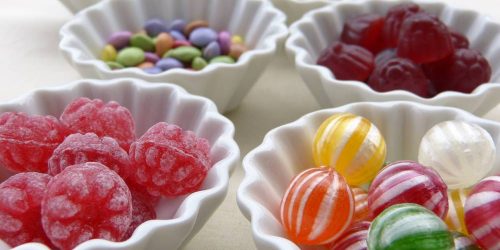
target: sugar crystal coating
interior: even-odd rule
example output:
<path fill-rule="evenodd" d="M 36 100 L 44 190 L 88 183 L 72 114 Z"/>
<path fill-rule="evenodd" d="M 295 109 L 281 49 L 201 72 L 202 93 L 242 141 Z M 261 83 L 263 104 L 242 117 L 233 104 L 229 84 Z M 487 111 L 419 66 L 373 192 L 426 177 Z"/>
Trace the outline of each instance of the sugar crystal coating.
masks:
<path fill-rule="evenodd" d="M 156 212 L 154 207 L 142 194 L 131 191 L 132 199 L 132 221 L 130 225 L 124 238 L 125 240 L 131 237 L 135 229 L 144 222 L 150 220 L 156 219 Z"/>

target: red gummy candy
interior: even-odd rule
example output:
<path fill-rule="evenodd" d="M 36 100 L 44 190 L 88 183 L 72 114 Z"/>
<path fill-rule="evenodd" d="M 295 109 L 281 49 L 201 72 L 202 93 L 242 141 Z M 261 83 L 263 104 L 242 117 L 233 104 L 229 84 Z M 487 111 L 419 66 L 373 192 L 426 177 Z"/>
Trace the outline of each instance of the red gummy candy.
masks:
<path fill-rule="evenodd" d="M 370 75 L 374 67 L 374 59 L 371 52 L 357 45 L 350 45 L 339 42 L 334 42 L 320 57 L 317 62 L 317 64 L 327 67 L 334 75 L 336 79 L 343 80 L 349 80 L 366 81 Z"/>
<path fill-rule="evenodd" d="M 144 195 L 143 197 L 142 194 L 131 191 L 132 199 L 132 221 L 126 234 L 124 238 L 125 240 L 131 237 L 135 229 L 144 222 L 150 220 L 156 219 L 156 212 L 154 206 L 144 199 Z"/>
<path fill-rule="evenodd" d="M 470 47 L 469 46 L 469 40 L 465 36 L 460 33 L 452 31 L 450 31 L 451 38 L 452 44 L 455 49 L 466 48 Z"/>
<path fill-rule="evenodd" d="M 429 87 L 429 82 L 426 77 L 421 68 L 408 59 L 400 58 L 395 58 L 387 61 L 383 64 L 376 67 L 367 84 L 376 91 L 384 92 L 394 90 L 406 90 L 423 97 L 430 97 L 431 95 Z"/>
<path fill-rule="evenodd" d="M 375 58 L 375 66 L 384 64 L 386 62 L 389 60 L 397 57 L 396 54 L 396 50 L 391 48 L 390 49 L 386 49 L 378 53 Z"/>
<path fill-rule="evenodd" d="M 491 68 L 487 60 L 478 51 L 471 49 L 458 49 L 450 56 L 440 61 L 424 65 L 423 68 L 428 78 L 431 80 L 438 91 L 448 91 L 448 90 L 466 93 L 470 93 L 477 87 L 483 83 L 489 82 L 491 75 Z"/>
<path fill-rule="evenodd" d="M 383 32 L 383 38 L 385 46 L 390 48 L 394 48 L 397 46 L 402 23 L 410 16 L 420 11 L 420 7 L 418 5 L 411 3 L 406 4 L 401 4 L 393 7 L 389 9 L 386 15 L 383 29 L 382 34 Z"/>
<path fill-rule="evenodd" d="M 130 162 L 128 154 L 125 150 L 120 147 L 116 140 L 110 137 L 104 137 L 100 138 L 94 133 L 81 134 L 77 133 L 69 136 L 54 150 L 53 154 L 48 163 L 48 173 L 54 176 L 61 172 L 65 168 L 69 166 L 89 162 L 98 162 L 106 166 L 120 175 L 123 179 L 127 178 L 130 172 Z"/>
<path fill-rule="evenodd" d="M 419 12 L 410 16 L 403 22 L 397 47 L 397 55 L 400 57 L 407 58 L 418 64 L 427 63 L 440 60 L 452 54 L 454 49 L 451 40 L 451 36 L 446 25 L 439 20 L 436 16 L 423 12 Z"/>
<path fill-rule="evenodd" d="M 47 185 L 52 177 L 46 174 L 33 172 L 18 173 L 0 184 L 0 238 L 12 247 L 14 247 L 29 242 L 39 242 L 51 246 L 50 241 L 45 234 L 41 222 L 41 201 L 45 193 Z"/>
<path fill-rule="evenodd" d="M 98 99 L 91 100 L 84 97 L 76 99 L 66 107 L 60 118 L 61 122 L 67 126 L 74 133 L 86 133 L 91 132 L 96 134 L 100 137 L 107 136 L 114 138 L 119 143 L 121 147 L 128 151 L 130 145 L 135 139 L 135 124 L 132 115 L 128 109 L 113 101 L 106 103 Z"/>
<path fill-rule="evenodd" d="M 91 162 L 86 164 L 73 165 L 66 168 L 49 182 L 46 194 L 42 202 L 42 225 L 47 235 L 55 246 L 64 250 L 73 248 L 79 244 L 90 239 L 99 238 L 114 241 L 121 241 L 127 231 L 132 220 L 132 200 L 130 192 L 124 181 L 113 171 L 99 163 Z"/>
<path fill-rule="evenodd" d="M 47 162 L 53 151 L 64 139 L 67 134 L 67 129 L 54 117 L 50 116 L 28 115 L 24 113 L 19 113 L 7 112 L 0 115 L 0 164 L 10 170 L 17 172 L 31 171 L 45 173 L 47 172 Z"/>
<path fill-rule="evenodd" d="M 185 132 L 178 126 L 160 122 L 151 127 L 144 135 L 131 145 L 129 153 L 132 164 L 135 168 L 135 172 L 130 177 L 133 181 L 142 187 L 154 196 L 176 196 L 191 193 L 198 190 L 206 176 L 211 164 L 209 155 L 210 147 L 206 139 L 196 137 L 193 132 L 189 131 Z"/>
<path fill-rule="evenodd" d="M 348 44 L 352 44 L 360 46 L 370 51 L 375 54 L 382 49 L 384 45 L 382 39 L 382 30 L 384 26 L 384 17 L 374 14 L 362 14 L 364 15 L 359 15 L 345 22 L 344 25 L 341 36 L 341 42 Z"/>

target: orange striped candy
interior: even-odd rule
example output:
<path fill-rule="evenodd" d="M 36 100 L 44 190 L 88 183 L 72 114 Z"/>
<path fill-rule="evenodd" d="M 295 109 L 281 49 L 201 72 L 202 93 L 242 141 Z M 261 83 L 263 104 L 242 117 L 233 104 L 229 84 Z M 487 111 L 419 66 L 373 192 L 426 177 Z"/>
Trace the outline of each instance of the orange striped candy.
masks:
<path fill-rule="evenodd" d="M 364 220 L 368 220 L 369 218 L 370 213 L 368 205 L 368 192 L 361 188 L 357 187 L 353 187 L 351 188 L 355 202 L 355 210 L 353 220 L 353 222 Z"/>
<path fill-rule="evenodd" d="M 320 167 L 305 170 L 293 179 L 283 198 L 280 211 L 282 224 L 288 237 L 297 244 L 311 245 L 324 244 L 332 241 L 339 237 L 351 223 L 354 212 L 354 198 L 350 188 L 342 176 L 332 168 Z"/>
<path fill-rule="evenodd" d="M 315 135 L 313 143 L 313 156 L 316 166 L 329 166 L 336 169 L 339 173 L 345 177 L 349 185 L 354 186 L 360 186 L 368 183 L 372 180 L 383 165 L 386 155 L 386 146 L 385 141 L 377 127 L 365 118 L 357 115 L 346 113 L 340 113 L 330 117 L 321 124 Z"/>

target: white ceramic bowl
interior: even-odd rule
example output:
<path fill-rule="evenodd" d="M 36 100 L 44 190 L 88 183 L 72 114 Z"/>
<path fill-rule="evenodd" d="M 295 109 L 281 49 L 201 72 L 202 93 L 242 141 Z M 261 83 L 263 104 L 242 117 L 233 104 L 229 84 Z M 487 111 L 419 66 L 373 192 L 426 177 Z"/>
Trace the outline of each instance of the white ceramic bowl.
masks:
<path fill-rule="evenodd" d="M 81 10 L 98 2 L 102 0 L 60 0 L 61 3 L 69 10 L 74 13 L 76 13 Z"/>
<path fill-rule="evenodd" d="M 121 77 L 131 77 L 138 78 L 151 82 L 171 82 L 181 86 L 191 93 L 204 96 L 214 101 L 221 112 L 226 112 L 236 108 L 247 93 L 273 58 L 279 44 L 283 44 L 288 32 L 285 22 L 286 17 L 282 12 L 272 6 L 271 2 L 256 0 L 182 0 L 106 0 L 79 12 L 75 17 L 61 28 L 60 32 L 61 40 L 59 46 L 64 55 L 74 68 L 85 78 L 109 79 Z M 137 68 L 129 68 L 121 70 L 112 70 L 103 62 L 98 59 L 100 53 L 106 43 L 108 36 L 114 32 L 123 30 L 138 31 L 142 28 L 146 20 L 151 18 L 161 18 L 168 21 L 180 18 L 190 21 L 199 19 L 208 21 L 210 26 L 217 30 L 227 30 L 233 34 L 243 36 L 245 43 L 250 50 L 244 53 L 235 64 L 219 64 L 209 65 L 201 71 L 193 71 L 181 69 L 169 70 L 159 74 L 148 74 Z"/>
<path fill-rule="evenodd" d="M 91 98 L 97 98 L 107 101 L 113 100 L 128 108 L 131 112 L 136 124 L 136 132 L 138 137 L 144 133 L 149 127 L 160 121 L 177 124 L 184 129 L 193 131 L 199 136 L 206 138 L 210 142 L 211 148 L 210 154 L 213 164 L 200 190 L 191 194 L 173 199 L 162 199 L 160 203 L 156 208 L 158 219 L 145 222 L 137 228 L 131 238 L 123 242 L 113 242 L 102 240 L 91 240 L 79 245 L 76 249 L 177 249 L 190 240 L 201 228 L 224 199 L 228 190 L 229 177 L 239 160 L 239 149 L 233 138 L 234 134 L 234 127 L 231 121 L 218 113 L 215 104 L 208 99 L 189 94 L 183 88 L 170 84 L 163 84 L 153 85 L 138 79 L 117 79 L 108 81 L 96 80 L 83 80 L 53 88 L 40 89 L 8 102 L 0 103 L 0 112 L 13 111 L 20 111 L 32 114 L 45 114 L 59 117 L 66 105 L 76 98 L 83 96 Z M 0 182 L 12 174 L 3 170 L 0 174 Z M 33 249 L 37 244 L 27 244 L 19 249 Z"/>
<path fill-rule="evenodd" d="M 274 5 L 285 13 L 287 17 L 287 24 L 291 24 L 302 17 L 305 13 L 311 10 L 322 7 L 326 5 L 335 0 L 271 0 Z"/>
<path fill-rule="evenodd" d="M 432 106 L 409 102 L 391 102 L 373 103 L 367 102 L 351 104 L 335 108 L 322 110 L 310 113 L 293 122 L 271 130 L 264 138 L 263 143 L 247 154 L 243 160 L 245 175 L 237 194 L 238 205 L 245 216 L 251 223 L 254 240 L 259 249 L 300 249 L 297 245 L 286 238 L 279 217 L 279 208 L 281 200 L 292 178 L 300 172 L 314 165 L 312 157 L 312 143 L 315 132 L 319 126 L 327 117 L 340 112 L 348 112 L 363 116 L 373 122 L 381 132 L 387 144 L 387 161 L 404 160 L 404 159 L 417 160 L 418 149 L 421 139 L 427 130 L 437 123 L 448 120 L 462 120 L 477 124 L 489 132 L 495 143 L 497 150 L 497 155 L 500 155 L 500 123 L 493 122 L 485 119 L 479 118 L 467 112 L 455 108 Z M 500 174 L 500 157 L 497 157 L 492 173 Z"/>
<path fill-rule="evenodd" d="M 467 94 L 451 91 L 445 91 L 432 98 L 422 98 L 407 91 L 398 90 L 381 93 L 373 90 L 363 82 L 337 80 L 326 67 L 315 65 L 321 51 L 339 38 L 345 21 L 357 15 L 364 13 L 374 13 L 385 15 L 389 8 L 406 1 L 383 0 L 377 1 L 364 0 L 352 2 L 342 1 L 333 3 L 326 7 L 311 11 L 290 27 L 290 36 L 286 43 L 286 48 L 289 55 L 294 61 L 300 75 L 322 107 L 329 107 L 343 105 L 348 103 L 364 101 L 412 101 L 425 104 L 451 106 L 461 108 L 481 116 L 497 104 L 500 94 L 500 84 L 494 83 L 483 84 L 474 90 L 473 93 Z M 423 9 L 438 16 L 446 24 L 453 29 L 467 36 L 470 42 L 470 47 L 478 50 L 488 59 L 492 69 L 491 82 L 500 82 L 500 23 L 496 23 L 486 16 L 474 11 L 457 8 L 444 3 L 427 1 L 414 1 Z"/>

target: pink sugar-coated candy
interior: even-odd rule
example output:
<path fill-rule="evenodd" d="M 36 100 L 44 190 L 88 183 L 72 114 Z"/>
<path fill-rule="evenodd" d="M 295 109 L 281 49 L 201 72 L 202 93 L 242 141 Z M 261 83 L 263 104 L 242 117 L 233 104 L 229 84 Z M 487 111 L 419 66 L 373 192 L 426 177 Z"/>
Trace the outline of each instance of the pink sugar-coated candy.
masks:
<path fill-rule="evenodd" d="M 372 219 L 374 218 L 387 208 L 395 204 L 408 203 L 414 203 L 423 206 L 432 211 L 441 218 L 444 219 L 448 210 L 448 201 L 447 186 L 437 172 L 416 162 L 407 160 L 405 161 L 399 161 L 389 164 L 380 171 L 373 181 L 369 189 L 368 196 L 368 203 Z"/>
<path fill-rule="evenodd" d="M 0 239 L 4 241 L 12 247 L 14 247 L 29 242 L 39 242 L 51 246 L 50 241 L 45 234 L 42 227 L 40 209 L 41 211 L 41 202 L 45 193 L 46 187 L 52 177 L 46 174 L 33 172 L 25 172 L 12 176 L 0 184 Z"/>
<path fill-rule="evenodd" d="M 219 44 L 221 52 L 222 55 L 226 55 L 230 53 L 229 52 L 231 47 L 231 35 L 229 32 L 225 31 L 220 31 L 222 32 L 219 32 L 217 41 Z"/>
<path fill-rule="evenodd" d="M 113 241 L 121 241 L 128 229 L 132 220 L 132 202 L 131 193 L 122 178 L 101 163 L 90 162 L 83 164 L 73 165 L 66 168 L 49 182 L 46 193 L 42 201 L 42 225 L 47 235 L 54 245 L 63 250 L 70 249 L 87 240 L 98 238 Z"/>
<path fill-rule="evenodd" d="M 356 187 L 352 187 L 354 188 L 351 188 L 354 198 L 355 202 L 355 210 L 353 218 L 353 222 L 364 220 L 368 220 L 369 218 L 370 212 L 368 204 L 368 192 L 361 188 Z"/>
<path fill-rule="evenodd" d="M 175 48 L 185 46 L 191 46 L 191 43 L 189 41 L 185 40 L 176 40 L 175 42 L 174 40 L 173 47 L 171 48 Z"/>
<path fill-rule="evenodd" d="M 121 147 L 127 151 L 128 151 L 130 145 L 135 139 L 135 124 L 132 115 L 128 109 L 113 101 L 105 103 L 102 100 L 96 99 L 91 100 L 84 97 L 79 97 L 69 104 L 66 107 L 60 118 L 61 122 L 69 128 L 74 133 L 86 133 L 91 132 L 96 134 L 101 137 L 108 136 L 117 140 Z"/>
<path fill-rule="evenodd" d="M 69 166 L 89 162 L 98 162 L 106 166 L 120 175 L 123 179 L 127 178 L 131 171 L 130 160 L 127 152 L 123 149 L 120 146 L 116 140 L 110 137 L 105 137 L 99 138 L 96 134 L 92 133 L 82 134 L 77 133 L 69 136 L 54 150 L 53 154 L 48 163 L 48 174 L 55 176 Z"/>
<path fill-rule="evenodd" d="M 197 191 L 203 182 L 211 165 L 209 153 L 210 149 L 209 143 L 206 139 L 197 137 L 192 131 L 184 131 L 179 127 L 174 125 L 161 122 L 152 126 L 144 135 L 131 145 L 129 153 L 132 165 L 135 167 L 134 172 L 130 177 L 131 180 L 154 196 L 175 196 L 187 194 Z"/>
<path fill-rule="evenodd" d="M 124 240 L 130 238 L 137 227 L 146 221 L 156 219 L 156 212 L 154 206 L 150 204 L 148 200 L 145 200 L 143 195 L 139 193 L 131 191 L 132 199 L 132 221 L 126 234 L 125 235 Z"/>
<path fill-rule="evenodd" d="M 53 151 L 64 139 L 68 132 L 66 128 L 54 117 L 50 116 L 28 115 L 24 113 L 19 113 L 7 112 L 0 115 L 0 165 L 14 172 L 20 172 L 31 171 L 45 173 L 47 172 L 47 162 Z"/>
<path fill-rule="evenodd" d="M 352 224 L 337 240 L 332 243 L 327 245 L 327 248 L 333 250 L 367 250 L 367 241 L 368 231 L 371 223 L 367 221 L 359 221 Z"/>
<path fill-rule="evenodd" d="M 500 250 L 500 176 L 491 176 L 486 178 L 485 178 L 475 185 L 465 203 L 465 221 L 467 229 L 471 236 L 480 247 L 490 250 Z"/>

